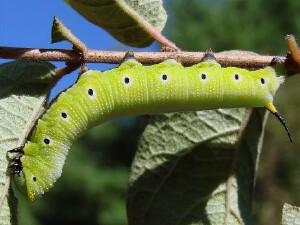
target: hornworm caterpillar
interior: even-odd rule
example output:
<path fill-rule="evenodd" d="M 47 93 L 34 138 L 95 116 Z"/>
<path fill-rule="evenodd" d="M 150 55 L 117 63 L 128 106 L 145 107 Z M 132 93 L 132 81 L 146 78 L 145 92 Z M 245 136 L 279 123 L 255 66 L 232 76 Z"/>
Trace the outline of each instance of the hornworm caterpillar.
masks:
<path fill-rule="evenodd" d="M 170 59 L 158 64 L 150 66 L 144 66 L 132 58 L 126 60 L 117 68 L 103 72 L 90 70 L 81 75 L 78 81 L 70 88 L 61 94 L 38 121 L 25 145 L 9 151 L 17 153 L 11 164 L 12 171 L 18 188 L 28 195 L 29 200 L 34 200 L 47 191 L 60 176 L 67 153 L 75 139 L 90 127 L 116 117 L 132 115 L 166 113 L 168 112 L 240 107 L 265 107 L 275 115 L 283 125 L 290 137 L 288 129 L 283 119 L 278 113 L 272 102 L 275 93 L 283 79 L 277 76 L 275 70 L 270 66 L 254 71 L 233 67 L 222 68 L 211 55 L 207 54 L 203 61 L 190 67 L 184 67 L 175 60 Z"/>

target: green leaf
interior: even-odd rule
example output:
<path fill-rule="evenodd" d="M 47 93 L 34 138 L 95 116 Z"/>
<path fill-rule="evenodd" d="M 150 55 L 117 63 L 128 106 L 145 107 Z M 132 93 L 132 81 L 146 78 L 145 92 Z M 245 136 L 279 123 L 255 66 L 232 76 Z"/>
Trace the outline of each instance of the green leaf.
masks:
<path fill-rule="evenodd" d="M 14 61 L 16 62 L 5 63 L 0 65 L 0 85 L 1 89 L 0 94 L 0 169 L 0 194 L 1 192 L 0 198 L 1 202 L 0 207 L 0 224 L 7 225 L 16 223 L 16 201 L 13 195 L 9 189 L 9 178 L 10 172 L 8 168 L 8 163 L 7 152 L 8 150 L 22 145 L 25 138 L 33 125 L 36 118 L 43 110 L 43 106 L 46 101 L 47 93 L 49 89 L 47 84 L 54 73 L 54 66 L 48 63 L 28 62 L 24 62 Z"/>
<path fill-rule="evenodd" d="M 290 205 L 285 203 L 283 208 L 282 217 L 282 225 L 300 225 L 300 208 L 295 206 Z"/>
<path fill-rule="evenodd" d="M 147 23 L 151 24 L 159 31 L 161 31 L 165 25 L 167 19 L 167 15 L 163 7 L 162 0 L 154 0 L 156 1 L 148 0 L 92 0 L 88 1 L 82 0 L 64 0 L 89 21 L 105 29 L 106 30 L 119 41 L 125 44 L 136 47 L 146 47 L 154 41 L 147 30 Z"/>
<path fill-rule="evenodd" d="M 139 147 L 133 163 L 129 182 L 128 201 L 128 220 L 130 225 L 153 225 L 162 224 L 166 225 L 231 224 L 252 224 L 251 216 L 251 206 L 253 189 L 258 160 L 261 148 L 264 125 L 267 117 L 264 109 L 247 110 L 243 109 L 221 109 L 217 110 L 169 114 L 155 117 L 147 127 L 140 141 Z"/>
<path fill-rule="evenodd" d="M 6 93 L 12 89 L 19 87 L 20 85 L 29 84 L 33 84 L 37 86 L 46 84 L 53 78 L 54 74 L 54 66 L 49 63 L 44 63 L 25 61 L 15 61 L 1 64 L 0 71 L 0 96 L 2 96 Z"/>

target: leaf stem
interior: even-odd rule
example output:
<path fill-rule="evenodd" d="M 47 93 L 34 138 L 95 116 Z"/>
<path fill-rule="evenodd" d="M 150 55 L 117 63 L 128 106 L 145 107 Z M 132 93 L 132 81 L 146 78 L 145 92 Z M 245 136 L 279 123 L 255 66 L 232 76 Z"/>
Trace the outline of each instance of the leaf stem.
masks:
<path fill-rule="evenodd" d="M 144 19 L 134 10 L 130 7 L 129 7 L 125 1 L 116 1 L 116 5 L 117 4 L 131 17 L 139 24 L 141 28 L 143 28 L 145 32 L 149 35 L 163 47 L 164 47 L 173 51 L 179 51 L 180 49 L 171 41 L 166 37 L 150 23 L 148 22 Z"/>

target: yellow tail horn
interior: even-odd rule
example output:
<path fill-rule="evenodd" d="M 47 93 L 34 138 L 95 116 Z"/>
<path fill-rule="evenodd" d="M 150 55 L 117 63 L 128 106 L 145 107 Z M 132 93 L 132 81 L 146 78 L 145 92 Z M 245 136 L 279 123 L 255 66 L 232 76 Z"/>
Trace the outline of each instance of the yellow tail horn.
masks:
<path fill-rule="evenodd" d="M 290 132 L 288 127 L 284 119 L 278 112 L 272 102 L 271 102 L 267 104 L 266 107 L 272 114 L 276 116 L 276 117 L 279 121 L 284 127 L 287 133 L 291 143 L 292 141 L 292 140 Z"/>

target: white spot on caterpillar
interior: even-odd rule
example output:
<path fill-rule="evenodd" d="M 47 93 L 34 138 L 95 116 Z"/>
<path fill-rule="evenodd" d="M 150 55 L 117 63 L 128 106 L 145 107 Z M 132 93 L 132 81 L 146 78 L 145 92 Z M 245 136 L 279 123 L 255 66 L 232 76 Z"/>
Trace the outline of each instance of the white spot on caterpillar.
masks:
<path fill-rule="evenodd" d="M 200 76 L 200 80 L 203 82 L 207 82 L 208 78 L 208 75 L 205 73 L 201 73 Z"/>
<path fill-rule="evenodd" d="M 130 76 L 125 76 L 122 78 L 122 82 L 127 86 L 131 85 L 132 82 Z"/>
<path fill-rule="evenodd" d="M 94 99 L 96 97 L 96 93 L 94 89 L 93 88 L 89 88 L 87 91 L 87 95 L 90 99 Z"/>

